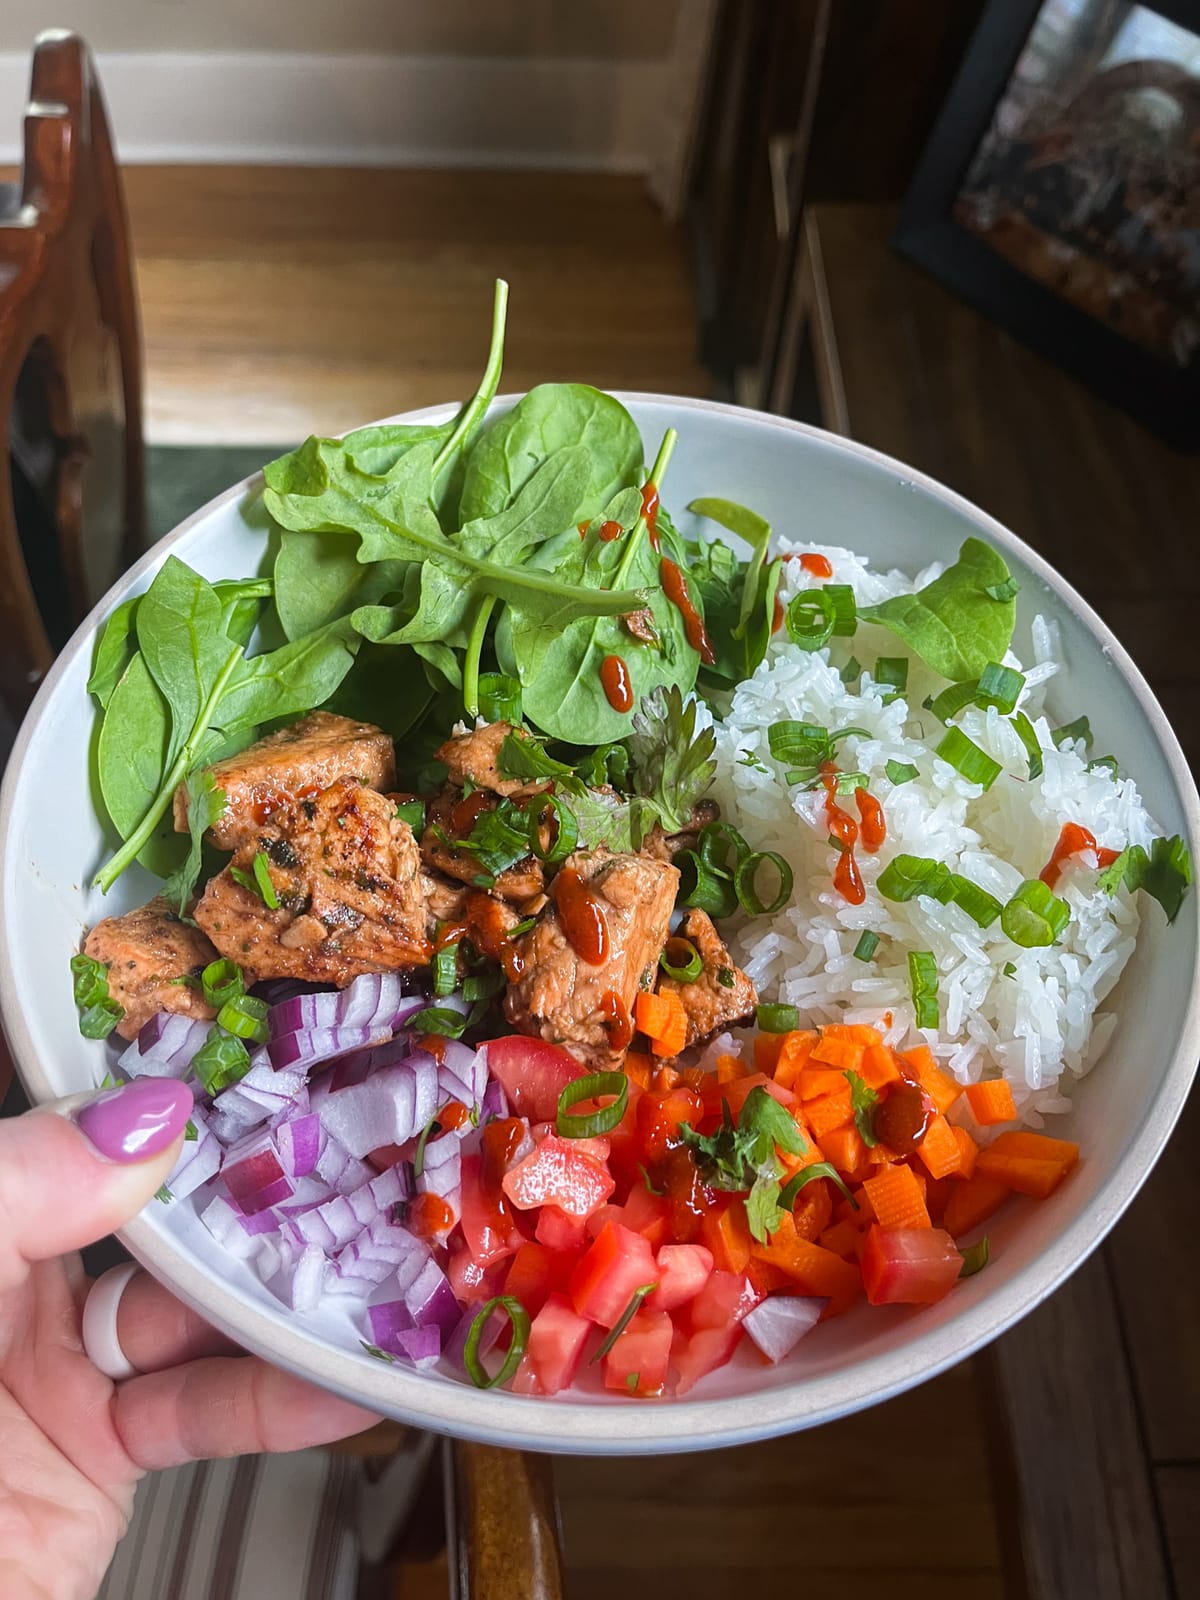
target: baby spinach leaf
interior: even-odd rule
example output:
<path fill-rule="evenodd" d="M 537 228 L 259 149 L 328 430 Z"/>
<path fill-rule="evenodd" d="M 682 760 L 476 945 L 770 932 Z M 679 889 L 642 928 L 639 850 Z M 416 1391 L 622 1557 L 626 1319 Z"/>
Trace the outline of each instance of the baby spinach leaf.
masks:
<path fill-rule="evenodd" d="M 359 471 L 371 476 L 386 477 L 396 466 L 402 457 L 418 444 L 433 442 L 439 451 L 451 436 L 458 421 L 458 416 L 440 424 L 378 424 L 355 430 L 344 436 L 342 443 L 348 458 Z"/>
<path fill-rule="evenodd" d="M 461 522 L 494 516 L 509 506 L 539 467 L 563 449 L 582 444 L 587 450 L 591 469 L 571 521 L 591 521 L 621 488 L 637 484 L 643 463 L 643 445 L 636 423 L 618 400 L 584 384 L 548 384 L 535 387 L 508 413 L 485 431 L 467 456 L 460 506 Z"/>
<path fill-rule="evenodd" d="M 228 640 L 245 648 L 249 643 L 259 618 L 262 602 L 272 595 L 272 582 L 267 579 L 249 580 L 220 580 L 212 586 L 221 603 L 223 632 Z"/>
<path fill-rule="evenodd" d="M 377 602 L 390 593 L 402 590 L 409 565 L 402 562 L 360 563 L 355 541 L 343 532 L 296 532 L 283 536 L 274 566 L 276 608 L 285 636 L 293 641 L 322 627 L 357 608 Z"/>
<path fill-rule="evenodd" d="M 135 625 L 136 613 L 141 597 L 136 596 L 120 604 L 110 615 L 97 641 L 92 671 L 87 684 L 87 691 L 95 696 L 102 708 L 106 707 L 119 681 L 137 648 Z"/>
<path fill-rule="evenodd" d="M 138 607 L 138 639 L 142 658 L 168 704 L 171 715 L 171 731 L 166 762 L 173 761 L 207 697 L 213 683 L 229 653 L 230 642 L 224 632 L 222 603 L 209 583 L 173 555 L 166 558 Z"/>
<path fill-rule="evenodd" d="M 503 511 L 466 522 L 454 540 L 458 548 L 493 562 L 506 564 L 521 560 L 532 549 L 568 528 L 573 530 L 579 507 L 587 493 L 593 470 L 590 451 L 583 445 L 568 445 L 540 464 Z"/>
<path fill-rule="evenodd" d="M 171 728 L 169 709 L 140 652 L 133 657 L 109 699 L 99 735 L 97 750 L 97 772 L 101 796 L 113 826 L 122 840 L 131 837 L 160 790 L 166 765 Z M 162 847 L 153 845 L 140 859 L 153 870 L 162 860 Z"/>
<path fill-rule="evenodd" d="M 208 724 L 229 736 L 279 718 L 299 715 L 323 704 L 333 694 L 352 665 L 359 642 L 347 619 L 341 619 L 309 635 L 249 659 L 241 658 L 232 670 Z"/>
<path fill-rule="evenodd" d="M 218 787 L 210 771 L 201 769 L 191 773 L 186 781 L 189 844 L 187 854 L 163 885 L 162 895 L 181 917 L 193 894 L 201 868 L 203 837 L 205 831 L 219 820 L 225 809 L 227 798 L 226 792 Z"/>
<path fill-rule="evenodd" d="M 897 596 L 879 604 L 858 609 L 859 620 L 882 624 L 898 636 L 932 669 L 954 682 L 977 677 L 989 663 L 1001 661 L 1010 644 L 1015 623 L 1015 603 L 1009 588 L 1011 575 L 1000 553 L 979 539 L 969 538 L 962 545 L 958 560 L 939 577 L 915 594 Z M 992 589 L 1006 597 L 993 599 Z"/>
<path fill-rule="evenodd" d="M 749 508 L 728 500 L 708 497 L 691 502 L 688 509 L 695 514 L 715 521 L 744 540 L 751 548 L 751 557 L 743 569 L 738 618 L 732 633 L 738 638 L 743 637 L 750 625 L 752 615 L 757 609 L 761 579 L 771 532 L 771 525 Z"/>

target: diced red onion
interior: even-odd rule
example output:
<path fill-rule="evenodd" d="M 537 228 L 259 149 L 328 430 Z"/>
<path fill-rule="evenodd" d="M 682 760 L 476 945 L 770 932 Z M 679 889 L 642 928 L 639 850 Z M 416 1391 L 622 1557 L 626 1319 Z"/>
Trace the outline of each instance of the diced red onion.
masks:
<path fill-rule="evenodd" d="M 289 1292 L 289 1298 L 292 1309 L 301 1312 L 308 1312 L 316 1309 L 320 1302 L 328 1270 L 328 1264 L 323 1250 L 317 1245 L 310 1244 L 303 1251 L 292 1270 Z"/>
<path fill-rule="evenodd" d="M 418 1134 L 438 1109 L 438 1068 L 432 1057 L 423 1051 L 415 1051 L 404 1060 L 379 1069 L 363 1082 L 326 1095 L 318 1103 L 316 1108 L 326 1132 L 353 1156 L 361 1158 L 380 1146 L 405 1143 Z"/>
<path fill-rule="evenodd" d="M 417 1327 L 435 1324 L 446 1338 L 454 1332 L 461 1315 L 461 1310 L 447 1278 L 435 1261 L 430 1256 L 412 1282 L 403 1293 L 403 1299 Z"/>
<path fill-rule="evenodd" d="M 489 1117 L 505 1118 L 510 1114 L 506 1095 L 498 1079 L 489 1079 L 480 1102 L 480 1122 L 486 1122 Z M 463 1125 L 463 1131 L 469 1131 L 471 1126 L 469 1122 Z"/>
<path fill-rule="evenodd" d="M 302 1028 L 272 1037 L 264 1048 L 271 1065 L 277 1070 L 296 1068 L 306 1069 L 351 1053 L 367 1049 L 388 1041 L 392 1031 L 385 1027 L 346 1026 L 337 1028 Z M 326 996 L 314 996 L 320 1000 Z"/>
<path fill-rule="evenodd" d="M 827 1298 L 772 1294 L 754 1307 L 743 1319 L 744 1328 L 761 1352 L 773 1362 L 778 1362 L 790 1353 L 802 1337 L 814 1327 L 829 1302 Z"/>
<path fill-rule="evenodd" d="M 311 1113 L 281 1123 L 275 1133 L 275 1143 L 284 1172 L 292 1179 L 306 1177 L 315 1171 L 322 1150 L 324 1134 L 317 1114 Z"/>
<path fill-rule="evenodd" d="M 120 1070 L 130 1077 L 143 1076 L 169 1076 L 186 1077 L 193 1057 L 207 1038 L 212 1023 L 160 1010 L 144 1024 L 135 1041 L 122 1053 L 118 1063 Z"/>
<path fill-rule="evenodd" d="M 431 1193 L 443 1199 L 451 1210 L 452 1218 L 444 1233 L 457 1221 L 461 1211 L 461 1139 L 456 1131 L 427 1141 L 424 1151 L 422 1173 L 416 1181 L 417 1191 Z"/>
<path fill-rule="evenodd" d="M 367 1163 L 356 1158 L 347 1158 L 343 1171 L 333 1185 L 334 1190 L 339 1194 L 349 1194 L 370 1180 L 376 1170 Z"/>
<path fill-rule="evenodd" d="M 254 1214 L 290 1198 L 294 1192 L 292 1183 L 283 1170 L 269 1134 L 259 1129 L 238 1141 L 227 1153 L 222 1176 L 228 1191 L 245 1214 Z"/>
<path fill-rule="evenodd" d="M 257 1240 L 255 1257 L 253 1261 L 254 1269 L 262 1282 L 266 1283 L 285 1270 L 290 1270 L 299 1253 L 280 1236 L 272 1236 L 264 1235 Z"/>
<path fill-rule="evenodd" d="M 216 1139 L 206 1126 L 198 1125 L 198 1138 L 192 1141 L 185 1140 L 178 1160 L 167 1180 L 167 1187 L 174 1199 L 179 1200 L 187 1197 L 215 1176 L 221 1168 L 222 1150 Z"/>
<path fill-rule="evenodd" d="M 467 1307 L 455 1329 L 445 1343 L 443 1352 L 446 1359 L 460 1370 L 464 1370 L 464 1355 L 467 1338 L 479 1309 L 478 1304 Z M 505 1325 L 505 1319 L 498 1315 L 490 1317 L 481 1332 L 478 1349 L 479 1358 L 485 1358 L 495 1346 Z"/>
<path fill-rule="evenodd" d="M 327 991 L 295 996 L 272 1007 L 268 1015 L 268 1025 L 272 1041 L 289 1034 L 360 1029 L 383 1039 L 396 1032 L 409 1018 L 430 1002 L 419 994 L 403 996 L 403 981 L 397 973 L 361 975 L 342 991 Z"/>
<path fill-rule="evenodd" d="M 201 1212 L 201 1220 L 220 1246 L 235 1258 L 247 1259 L 256 1252 L 254 1240 L 244 1225 L 245 1219 L 233 1203 L 223 1195 L 216 1195 Z"/>
<path fill-rule="evenodd" d="M 407 1330 L 400 1330 L 396 1337 L 399 1348 L 398 1353 L 408 1360 L 419 1370 L 427 1370 L 435 1366 L 440 1357 L 442 1340 L 441 1330 L 434 1323 Z"/>
<path fill-rule="evenodd" d="M 410 1311 L 402 1299 L 369 1306 L 367 1314 L 372 1342 L 380 1349 L 393 1354 L 400 1353 L 397 1346 L 397 1337 L 401 1332 L 411 1330 L 415 1325 Z"/>
<path fill-rule="evenodd" d="M 253 1106 L 250 1102 L 240 1100 L 222 1107 L 219 1111 L 214 1108 L 210 1116 L 210 1129 L 221 1144 L 226 1147 L 233 1146 L 251 1131 L 259 1128 L 263 1120 L 262 1107 Z"/>
<path fill-rule="evenodd" d="M 441 1093 L 439 1104 L 453 1098 L 470 1106 L 480 1106 L 488 1084 L 488 1076 L 485 1052 L 474 1050 L 458 1041 L 447 1040 L 442 1052 L 438 1076 Z M 449 1004 L 439 1000 L 438 1005 Z"/>

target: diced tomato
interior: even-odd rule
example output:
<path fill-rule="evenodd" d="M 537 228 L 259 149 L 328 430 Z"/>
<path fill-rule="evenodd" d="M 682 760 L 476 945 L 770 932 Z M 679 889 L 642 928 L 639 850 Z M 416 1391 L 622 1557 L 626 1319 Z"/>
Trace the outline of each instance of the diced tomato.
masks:
<path fill-rule="evenodd" d="M 450 1285 L 458 1301 L 464 1306 L 480 1303 L 500 1293 L 507 1267 L 508 1257 L 504 1256 L 483 1264 L 473 1256 L 471 1250 L 464 1245 L 450 1255 L 446 1270 Z"/>
<path fill-rule="evenodd" d="M 566 1085 L 583 1075 L 587 1070 L 568 1052 L 549 1042 L 519 1034 L 515 1034 L 488 1042 L 485 1047 L 488 1070 L 500 1082 L 514 1114 L 540 1122 L 553 1121 L 556 1116 L 559 1098 Z"/>
<path fill-rule="evenodd" d="M 592 1325 L 574 1310 L 566 1295 L 554 1291 L 532 1320 L 526 1351 L 521 1364 L 538 1388 L 518 1390 L 552 1395 L 569 1385 L 576 1375 Z"/>
<path fill-rule="evenodd" d="M 574 1148 L 602 1163 L 607 1163 L 610 1153 L 610 1141 L 606 1136 L 593 1138 L 572 1138 L 571 1143 Z M 556 1134 L 556 1122 L 542 1122 L 531 1125 L 531 1133 L 535 1141 L 539 1143 L 547 1137 Z"/>
<path fill-rule="evenodd" d="M 710 1203 L 710 1194 L 700 1177 L 696 1164 L 687 1150 L 681 1148 L 672 1151 L 655 1170 L 655 1178 L 665 1190 L 670 1210 L 670 1235 L 675 1242 L 692 1242 L 698 1238 Z"/>
<path fill-rule="evenodd" d="M 958 1280 L 962 1265 L 961 1253 L 948 1233 L 934 1228 L 905 1228 L 885 1229 L 873 1224 L 866 1236 L 861 1261 L 863 1280 L 870 1304 L 932 1304 L 944 1297 Z"/>
<path fill-rule="evenodd" d="M 512 1258 L 504 1284 L 503 1293 L 517 1299 L 532 1318 L 540 1310 L 551 1292 L 562 1289 L 569 1274 L 563 1270 L 559 1258 L 541 1242 L 525 1241 Z"/>
<path fill-rule="evenodd" d="M 480 1156 L 468 1155 L 461 1159 L 461 1185 L 462 1201 L 461 1222 L 465 1241 L 472 1256 L 482 1264 L 513 1254 L 525 1238 L 502 1191 L 489 1189 L 483 1185 Z"/>
<path fill-rule="evenodd" d="M 746 1277 L 717 1270 L 713 1272 L 681 1317 L 688 1330 L 694 1332 L 704 1329 L 715 1329 L 739 1322 L 763 1297 L 750 1283 Z"/>
<path fill-rule="evenodd" d="M 570 1293 L 576 1312 L 607 1328 L 614 1326 L 628 1305 L 636 1289 L 650 1283 L 658 1283 L 658 1269 L 651 1249 L 645 1238 L 620 1224 L 609 1222 L 604 1228 L 574 1269 L 570 1282 Z"/>
<path fill-rule="evenodd" d="M 637 1106 L 638 1127 L 645 1159 L 651 1163 L 660 1161 L 683 1140 L 677 1129 L 685 1122 L 695 1127 L 704 1115 L 704 1103 L 697 1091 L 686 1085 L 679 1085 L 660 1093 L 651 1091 L 641 1096 Z"/>
<path fill-rule="evenodd" d="M 595 1239 L 609 1221 L 624 1222 L 624 1207 L 608 1202 L 600 1207 L 585 1220 L 585 1242 Z"/>
<path fill-rule="evenodd" d="M 606 1201 L 615 1188 L 614 1180 L 602 1164 L 576 1148 L 576 1141 L 562 1139 L 551 1133 L 533 1151 L 505 1174 L 502 1187 L 512 1204 L 523 1211 L 552 1203 L 570 1216 L 585 1218 Z"/>
<path fill-rule="evenodd" d="M 701 1329 L 682 1340 L 672 1350 L 671 1362 L 677 1373 L 676 1394 L 682 1395 L 688 1392 L 699 1379 L 728 1362 L 732 1356 L 742 1335 L 741 1323 L 730 1323 L 721 1327 Z"/>
<path fill-rule="evenodd" d="M 628 1088 L 628 1101 L 622 1121 L 607 1135 L 610 1147 L 608 1163 L 609 1169 L 620 1185 L 626 1187 L 642 1180 L 638 1165 L 645 1160 L 638 1118 L 638 1106 L 645 1090 L 630 1078 Z"/>
<path fill-rule="evenodd" d="M 627 1227 L 644 1235 L 653 1248 L 657 1249 L 667 1239 L 670 1220 L 670 1204 L 665 1196 L 650 1193 L 643 1182 L 639 1181 L 631 1187 L 624 1209 L 622 1220 Z"/>
<path fill-rule="evenodd" d="M 535 1237 L 543 1245 L 554 1251 L 580 1252 L 587 1244 L 590 1234 L 589 1226 L 590 1218 L 582 1218 L 569 1215 L 556 1205 L 549 1204 L 542 1207 L 538 1214 Z"/>
<path fill-rule="evenodd" d="M 665 1244 L 657 1252 L 657 1264 L 660 1275 L 660 1284 L 653 1297 L 656 1309 L 666 1312 L 672 1311 L 694 1299 L 704 1286 L 713 1271 L 713 1258 L 711 1252 L 701 1245 L 681 1244 Z"/>
<path fill-rule="evenodd" d="M 604 1381 L 607 1388 L 642 1396 L 661 1395 L 665 1390 L 674 1328 L 670 1316 L 663 1310 L 653 1310 L 647 1305 L 642 1305 L 604 1358 Z"/>
<path fill-rule="evenodd" d="M 704 1107 L 707 1114 L 720 1119 L 723 1114 L 723 1102 L 727 1102 L 732 1119 L 736 1122 L 745 1101 L 756 1087 L 762 1087 L 783 1106 L 790 1108 L 795 1102 L 796 1097 L 791 1091 L 761 1072 L 755 1072 L 739 1079 L 724 1083 L 713 1082 L 704 1092 Z"/>

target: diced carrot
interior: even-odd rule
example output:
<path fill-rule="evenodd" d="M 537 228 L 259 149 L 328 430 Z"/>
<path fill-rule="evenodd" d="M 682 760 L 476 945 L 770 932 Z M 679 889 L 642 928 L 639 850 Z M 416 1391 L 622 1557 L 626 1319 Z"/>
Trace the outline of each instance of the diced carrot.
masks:
<path fill-rule="evenodd" d="M 814 1030 L 796 1030 L 780 1036 L 782 1040 L 774 1064 L 774 1076 L 776 1081 L 785 1087 L 793 1087 L 797 1076 L 807 1063 L 813 1046 L 818 1037 Z M 772 1070 L 758 1063 L 758 1041 L 756 1041 L 756 1063 L 763 1072 Z"/>
<path fill-rule="evenodd" d="M 841 1093 L 848 1087 L 843 1068 L 815 1067 L 810 1065 L 800 1071 L 793 1086 L 802 1101 L 812 1100 L 831 1093 Z"/>
<path fill-rule="evenodd" d="M 662 1064 L 657 1066 L 653 1074 L 651 1086 L 655 1093 L 664 1095 L 678 1087 L 681 1081 L 681 1075 L 678 1069 L 666 1064 Z"/>
<path fill-rule="evenodd" d="M 918 1156 L 932 1177 L 939 1178 L 958 1172 L 962 1158 L 959 1145 L 950 1126 L 943 1115 L 939 1113 L 930 1121 L 924 1136 L 916 1148 Z"/>
<path fill-rule="evenodd" d="M 786 1039 L 789 1035 L 761 1032 L 754 1036 L 754 1058 L 755 1070 L 771 1075 L 774 1073 Z"/>
<path fill-rule="evenodd" d="M 823 1038 L 836 1039 L 861 1044 L 865 1047 L 880 1044 L 881 1036 L 877 1029 L 867 1024 L 841 1024 L 826 1024 L 820 1030 Z"/>
<path fill-rule="evenodd" d="M 864 1054 L 864 1047 L 861 1043 L 834 1036 L 833 1030 L 824 1030 L 817 1044 L 812 1049 L 811 1060 L 843 1070 L 858 1070 Z"/>
<path fill-rule="evenodd" d="M 718 1083 L 726 1083 L 750 1075 L 750 1069 L 743 1063 L 739 1057 L 729 1054 L 720 1054 L 717 1059 L 717 1068 L 716 1075 Z"/>
<path fill-rule="evenodd" d="M 678 995 L 670 991 L 662 993 L 638 993 L 635 1004 L 636 1027 L 650 1039 L 652 1054 L 661 1057 L 674 1057 L 685 1047 L 687 1035 L 687 1013 Z"/>
<path fill-rule="evenodd" d="M 807 1295 L 828 1297 L 831 1302 L 824 1315 L 834 1315 L 847 1309 L 861 1290 L 861 1276 L 856 1266 L 844 1260 L 833 1252 L 800 1237 L 791 1216 L 787 1216 L 767 1245 L 753 1244 L 752 1254 L 755 1259 L 782 1270 Z"/>
<path fill-rule="evenodd" d="M 958 1126 L 952 1126 L 951 1130 L 959 1146 L 960 1158 L 956 1175 L 964 1179 L 970 1179 L 974 1174 L 979 1148 L 976 1142 L 966 1129 Z"/>
<path fill-rule="evenodd" d="M 850 1124 L 840 1128 L 832 1129 L 823 1135 L 822 1144 L 827 1159 L 841 1174 L 854 1173 L 868 1159 L 870 1152 L 855 1126 Z"/>
<path fill-rule="evenodd" d="M 751 1255 L 752 1239 L 747 1221 L 744 1203 L 739 1199 L 733 1199 L 727 1204 L 706 1214 L 700 1230 L 701 1242 L 711 1251 L 716 1270 L 744 1274 Z"/>
<path fill-rule="evenodd" d="M 858 1252 L 861 1245 L 861 1232 L 851 1221 L 843 1220 L 834 1223 L 819 1236 L 818 1242 L 821 1247 L 831 1250 L 836 1254 L 849 1261 L 857 1260 Z"/>
<path fill-rule="evenodd" d="M 915 1071 L 921 1086 L 933 1102 L 938 1112 L 944 1113 L 952 1106 L 962 1093 L 962 1088 L 956 1081 L 938 1068 L 928 1046 L 919 1046 L 905 1053 L 905 1059 Z"/>
<path fill-rule="evenodd" d="M 869 1046 L 865 1049 L 859 1071 L 865 1083 L 871 1088 L 879 1090 L 896 1081 L 901 1077 L 893 1052 L 884 1044 Z"/>
<path fill-rule="evenodd" d="M 884 1144 L 880 1142 L 868 1150 L 868 1164 L 873 1167 L 889 1164 L 900 1159 L 897 1153 Z"/>
<path fill-rule="evenodd" d="M 844 1082 L 840 1091 L 822 1096 L 806 1103 L 804 1109 L 806 1119 L 815 1136 L 822 1140 L 829 1131 L 844 1125 L 852 1120 L 853 1112 L 850 1085 Z"/>
<path fill-rule="evenodd" d="M 797 1197 L 792 1216 L 798 1237 L 813 1242 L 831 1224 L 833 1209 L 833 1187 L 827 1180 L 815 1180 L 806 1185 Z"/>
<path fill-rule="evenodd" d="M 929 1227 L 931 1223 L 917 1176 L 909 1166 L 897 1164 L 885 1168 L 865 1180 L 862 1188 L 870 1202 L 874 1217 L 882 1227 Z"/>
<path fill-rule="evenodd" d="M 925 1205 L 934 1227 L 942 1227 L 945 1209 L 951 1193 L 959 1181 L 957 1176 L 941 1179 L 925 1178 Z"/>
<path fill-rule="evenodd" d="M 790 1290 L 794 1287 L 792 1278 L 780 1268 L 768 1262 L 752 1258 L 746 1269 L 746 1275 L 754 1289 L 763 1295 L 783 1290 Z"/>
<path fill-rule="evenodd" d="M 639 1052 L 631 1051 L 625 1056 L 624 1069 L 627 1077 L 634 1083 L 644 1090 L 649 1089 L 651 1080 L 651 1063 L 649 1057 Z"/>
<path fill-rule="evenodd" d="M 1001 1134 L 992 1145 L 980 1150 L 975 1171 L 1005 1184 L 1009 1189 L 1043 1199 L 1053 1192 L 1078 1161 L 1079 1149 L 1077 1144 L 1030 1132 L 1012 1131 Z"/>
<path fill-rule="evenodd" d="M 968 1086 L 965 1092 L 973 1117 L 980 1126 L 990 1126 L 1012 1121 L 1016 1118 L 1016 1106 L 1010 1085 L 1004 1078 L 998 1078 L 984 1081 Z"/>
<path fill-rule="evenodd" d="M 970 1231 L 989 1217 L 1007 1200 L 1011 1191 L 996 1179 L 977 1171 L 973 1177 L 964 1181 L 952 1182 L 943 1217 L 944 1229 L 957 1238 Z"/>
<path fill-rule="evenodd" d="M 826 1160 L 822 1146 L 817 1144 L 807 1124 L 799 1113 L 799 1108 L 793 1108 L 793 1114 L 805 1143 L 804 1152 L 798 1155 L 776 1150 L 784 1170 L 780 1181 L 785 1183 L 798 1172 L 807 1167 Z"/>
<path fill-rule="evenodd" d="M 713 1074 L 709 1073 L 698 1067 L 678 1068 L 680 1083 L 701 1093 L 710 1086 L 713 1080 Z"/>

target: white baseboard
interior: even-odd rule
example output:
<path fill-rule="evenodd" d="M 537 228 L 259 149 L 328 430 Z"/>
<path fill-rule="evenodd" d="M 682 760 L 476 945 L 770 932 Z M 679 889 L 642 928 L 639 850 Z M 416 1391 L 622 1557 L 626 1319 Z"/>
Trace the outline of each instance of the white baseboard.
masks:
<path fill-rule="evenodd" d="M 666 62 L 248 53 L 103 53 L 97 57 L 121 160 L 127 164 L 188 163 L 507 167 L 646 172 L 661 159 L 662 145 L 671 138 L 661 111 L 671 66 Z M 20 114 L 28 93 L 29 56 L 0 52 L 0 164 L 20 160 Z"/>

